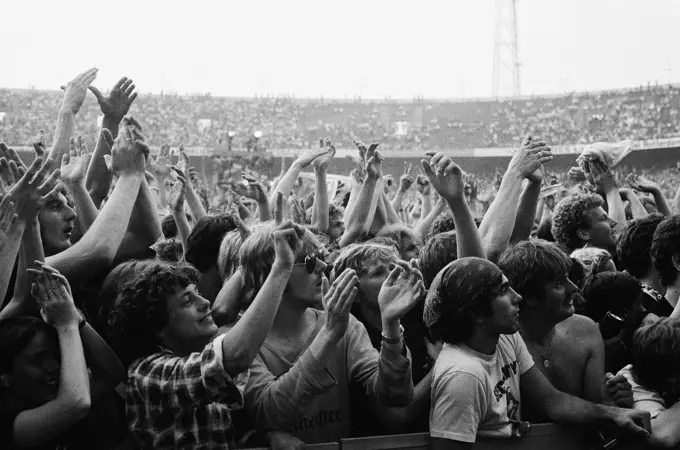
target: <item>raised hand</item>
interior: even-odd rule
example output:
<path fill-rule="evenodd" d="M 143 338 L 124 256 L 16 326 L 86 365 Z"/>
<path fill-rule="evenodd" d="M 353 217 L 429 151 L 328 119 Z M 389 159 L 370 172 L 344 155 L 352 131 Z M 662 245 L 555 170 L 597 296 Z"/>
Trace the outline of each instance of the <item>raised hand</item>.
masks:
<path fill-rule="evenodd" d="M 31 289 L 31 293 L 36 300 L 40 308 L 43 320 L 50 325 L 56 328 L 78 326 L 81 316 L 74 304 L 72 296 L 69 291 L 68 287 L 64 285 L 62 279 L 43 266 L 41 270 L 27 269 L 28 272 L 35 276 Z"/>
<path fill-rule="evenodd" d="M 43 158 L 36 158 L 26 172 L 16 184 L 11 188 L 7 194 L 15 204 L 17 213 L 21 219 L 29 221 L 36 217 L 37 213 L 50 201 L 57 197 L 59 193 L 63 191 L 63 186 L 58 183 L 60 175 L 60 170 L 56 170 L 48 176 L 53 165 L 53 160 L 48 159 L 43 163 Z M 0 166 L 2 161 L 0 158 Z"/>
<path fill-rule="evenodd" d="M 155 159 L 150 162 L 151 169 L 155 174 L 157 178 L 164 179 L 168 175 L 170 168 L 170 146 L 166 143 L 161 146 L 159 150 Z"/>
<path fill-rule="evenodd" d="M 126 77 L 122 77 L 113 87 L 107 98 L 94 86 L 89 86 L 90 91 L 94 94 L 99 104 L 101 110 L 104 115 L 110 117 L 117 123 L 128 113 L 131 105 L 137 96 L 137 92 L 133 92 L 135 87 L 132 80 Z"/>
<path fill-rule="evenodd" d="M 238 205 L 234 201 L 228 205 L 228 211 L 235 225 L 239 232 L 242 241 L 245 241 L 252 233 L 248 226 L 245 224 L 241 218 Z"/>
<path fill-rule="evenodd" d="M 61 178 L 64 183 L 71 186 L 79 185 L 84 183 L 86 173 L 91 155 L 83 137 L 79 135 L 76 141 L 72 136 L 69 140 L 69 152 L 63 155 L 61 163 Z"/>
<path fill-rule="evenodd" d="M 378 179 L 382 178 L 382 163 L 384 159 L 381 154 L 377 151 L 378 143 L 372 143 L 367 150 L 365 154 L 366 160 L 366 168 L 365 168 L 367 176 L 373 179 Z"/>
<path fill-rule="evenodd" d="M 291 195 L 288 200 L 289 206 L 292 210 L 295 222 L 299 224 L 306 224 L 306 214 L 304 209 L 300 202 L 295 195 Z"/>
<path fill-rule="evenodd" d="M 422 174 L 417 175 L 415 182 L 416 184 L 416 191 L 422 194 L 425 195 L 429 192 L 430 182 L 426 175 Z M 421 163 L 422 165 L 422 160 Z"/>
<path fill-rule="evenodd" d="M 0 251 L 9 242 L 21 238 L 22 232 L 22 228 L 18 226 L 18 216 L 16 213 L 16 208 L 14 203 L 9 196 L 4 195 L 0 201 Z"/>
<path fill-rule="evenodd" d="M 528 178 L 545 163 L 550 162 L 553 158 L 550 147 L 546 146 L 545 142 L 539 141 L 532 141 L 531 136 L 527 135 L 524 139 L 521 147 L 513 156 L 508 167 L 508 172 L 512 172 L 516 173 L 523 178 Z"/>
<path fill-rule="evenodd" d="M 568 172 L 568 176 L 572 181 L 580 183 L 582 182 L 586 182 L 587 180 L 586 176 L 582 169 L 579 167 L 571 167 Z"/>
<path fill-rule="evenodd" d="M 149 148 L 143 140 L 138 138 L 133 138 L 130 122 L 124 118 L 123 124 L 120 128 L 118 136 L 115 141 L 111 150 L 111 155 L 105 155 L 105 159 L 111 162 L 106 164 L 115 175 L 127 174 L 143 174 L 145 171 L 145 164 L 146 156 L 149 152 Z"/>
<path fill-rule="evenodd" d="M 416 269 L 404 262 L 399 262 L 390 273 L 387 279 L 384 281 L 378 296 L 378 301 L 382 317 L 383 323 L 398 321 L 423 298 L 426 292 L 423 281 L 422 274 Z"/>
<path fill-rule="evenodd" d="M 274 195 L 275 195 L 275 200 L 274 204 L 275 204 L 273 213 L 275 222 L 278 226 L 283 223 L 283 217 L 284 213 L 283 208 L 284 196 L 280 191 L 276 191 Z"/>
<path fill-rule="evenodd" d="M 37 135 L 33 137 L 32 142 L 35 152 L 37 157 L 43 157 L 46 152 L 45 147 L 44 136 L 44 132 L 45 131 L 41 130 Z"/>
<path fill-rule="evenodd" d="M 541 165 L 538 169 L 528 176 L 527 179 L 531 182 L 540 185 L 542 184 L 545 174 L 545 169 L 543 165 Z"/>
<path fill-rule="evenodd" d="M 177 179 L 169 190 L 168 194 L 168 203 L 174 212 L 184 212 L 184 207 L 186 192 L 186 179 L 178 174 L 176 177 Z"/>
<path fill-rule="evenodd" d="M 326 155 L 331 152 L 331 147 L 321 148 L 309 150 L 305 152 L 298 157 L 294 163 L 294 165 L 298 165 L 300 168 L 304 168 L 308 166 L 312 163 L 318 158 L 322 156 Z"/>
<path fill-rule="evenodd" d="M 605 194 L 611 190 L 616 189 L 617 185 L 614 176 L 605 164 L 597 160 L 591 160 L 586 165 L 586 176 L 591 178 L 594 186 L 599 190 Z"/>
<path fill-rule="evenodd" d="M 61 88 L 65 91 L 61 109 L 76 115 L 85 100 L 87 90 L 96 77 L 98 69 L 96 68 L 92 68 L 80 74 L 71 81 L 64 87 Z"/>
<path fill-rule="evenodd" d="M 464 199 L 465 189 L 464 174 L 458 165 L 449 157 L 442 153 L 438 153 L 432 157 L 430 161 L 423 159 L 421 162 L 424 171 L 431 184 L 440 196 L 448 200 L 455 198 Z"/>
<path fill-rule="evenodd" d="M 289 221 L 279 225 L 273 233 L 275 252 L 275 262 L 291 269 L 295 263 L 296 255 L 302 252 L 303 244 L 303 240 L 305 229 Z"/>
<path fill-rule="evenodd" d="M 180 144 L 178 148 L 179 156 L 178 161 L 176 165 L 180 170 L 186 174 L 187 173 L 190 162 L 188 156 L 185 152 L 185 148 L 183 144 Z"/>
<path fill-rule="evenodd" d="M 641 192 L 650 193 L 660 192 L 660 186 L 656 183 L 652 181 L 638 175 L 630 174 L 627 178 L 628 183 L 632 188 Z"/>
<path fill-rule="evenodd" d="M 355 271 L 351 269 L 345 269 L 335 280 L 330 287 L 327 278 L 323 277 L 322 281 L 323 297 L 323 304 L 325 312 L 325 322 L 324 326 L 331 336 L 332 341 L 338 341 L 343 337 L 348 327 L 351 307 L 357 295 L 357 287 L 358 279 Z"/>
<path fill-rule="evenodd" d="M 249 175 L 247 179 L 246 176 L 242 174 L 245 181 L 243 182 L 236 183 L 232 186 L 234 190 L 238 195 L 246 197 L 260 203 L 266 202 L 267 198 L 262 185 Z"/>
<path fill-rule="evenodd" d="M 320 149 L 328 150 L 326 151 L 328 152 L 318 157 L 313 160 L 312 165 L 315 171 L 326 171 L 330 163 L 331 163 L 336 152 L 335 146 L 331 142 L 328 138 L 324 142 L 321 138 L 320 143 Z"/>
<path fill-rule="evenodd" d="M 405 168 L 404 172 L 401 176 L 400 179 L 399 192 L 405 193 L 413 184 L 414 180 L 411 175 L 412 167 L 412 163 L 405 163 Z"/>

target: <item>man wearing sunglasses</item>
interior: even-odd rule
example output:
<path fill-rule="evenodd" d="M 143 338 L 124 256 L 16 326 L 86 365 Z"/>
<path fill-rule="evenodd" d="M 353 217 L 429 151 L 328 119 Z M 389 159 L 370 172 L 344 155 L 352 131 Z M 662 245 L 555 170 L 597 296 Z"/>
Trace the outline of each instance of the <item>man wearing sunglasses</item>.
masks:
<path fill-rule="evenodd" d="M 413 395 L 410 357 L 404 342 L 400 320 L 424 294 L 424 287 L 417 271 L 396 267 L 383 285 L 379 302 L 383 319 L 382 348 L 378 352 L 372 345 L 364 326 L 349 313 L 356 294 L 357 275 L 349 269 L 338 275 L 331 286 L 324 273 L 328 267 L 323 261 L 322 247 L 314 235 L 305 229 L 302 248 L 295 252 L 294 264 L 273 325 L 250 371 L 250 377 L 245 392 L 245 407 L 251 426 L 262 432 L 274 430 L 287 432 L 305 443 L 329 442 L 351 437 L 349 388 L 352 383 L 361 386 L 365 393 L 379 403 L 394 406 L 405 406 L 411 402 Z M 269 270 L 274 253 L 270 229 L 265 227 L 254 232 L 241 247 L 240 258 L 244 289 L 248 296 L 256 295 Z M 311 384 L 301 382 L 283 389 L 276 386 L 276 380 L 291 371 L 311 374 L 316 382 Z M 328 305 L 338 299 L 344 305 L 341 313 Z M 322 334 L 330 337 L 320 345 L 319 338 Z M 325 311 L 318 310 L 322 303 Z"/>

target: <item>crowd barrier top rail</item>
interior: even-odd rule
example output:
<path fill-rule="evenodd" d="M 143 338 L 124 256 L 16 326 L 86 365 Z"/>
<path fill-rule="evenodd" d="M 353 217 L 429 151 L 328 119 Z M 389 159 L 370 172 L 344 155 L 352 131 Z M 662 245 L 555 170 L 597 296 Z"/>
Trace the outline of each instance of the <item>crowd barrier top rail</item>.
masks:
<path fill-rule="evenodd" d="M 591 433 L 584 429 L 553 424 L 537 424 L 532 426 L 528 433 L 521 438 L 507 439 L 478 439 L 474 446 L 474 450 L 586 450 L 597 447 L 597 442 L 593 441 Z M 431 449 L 429 433 L 418 433 L 416 434 L 391 435 L 343 439 L 338 443 L 330 443 L 306 445 L 306 449 L 317 450 L 426 450 Z M 265 448 L 249 449 L 250 450 L 266 450 Z"/>

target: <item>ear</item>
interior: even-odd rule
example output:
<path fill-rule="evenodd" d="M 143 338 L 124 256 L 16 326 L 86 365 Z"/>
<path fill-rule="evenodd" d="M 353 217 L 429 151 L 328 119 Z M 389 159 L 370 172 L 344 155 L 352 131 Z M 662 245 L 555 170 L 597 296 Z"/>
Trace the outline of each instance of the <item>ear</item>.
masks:
<path fill-rule="evenodd" d="M 679 273 L 680 271 L 680 254 L 674 254 L 672 258 L 672 261 L 675 268 Z"/>
<path fill-rule="evenodd" d="M 589 232 L 587 230 L 583 229 L 578 229 L 577 231 L 577 235 L 581 240 L 586 241 L 586 242 L 590 240 Z"/>

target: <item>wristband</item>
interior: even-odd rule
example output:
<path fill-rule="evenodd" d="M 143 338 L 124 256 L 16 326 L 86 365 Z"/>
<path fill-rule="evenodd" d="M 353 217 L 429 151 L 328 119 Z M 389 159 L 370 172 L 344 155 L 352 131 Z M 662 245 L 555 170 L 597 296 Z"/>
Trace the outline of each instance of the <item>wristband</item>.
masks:
<path fill-rule="evenodd" d="M 399 337 L 395 338 L 389 338 L 385 336 L 385 335 L 381 333 L 382 341 L 388 344 L 391 344 L 396 345 L 401 343 L 403 338 L 404 333 L 404 329 L 403 325 L 400 325 L 400 332 Z"/>

